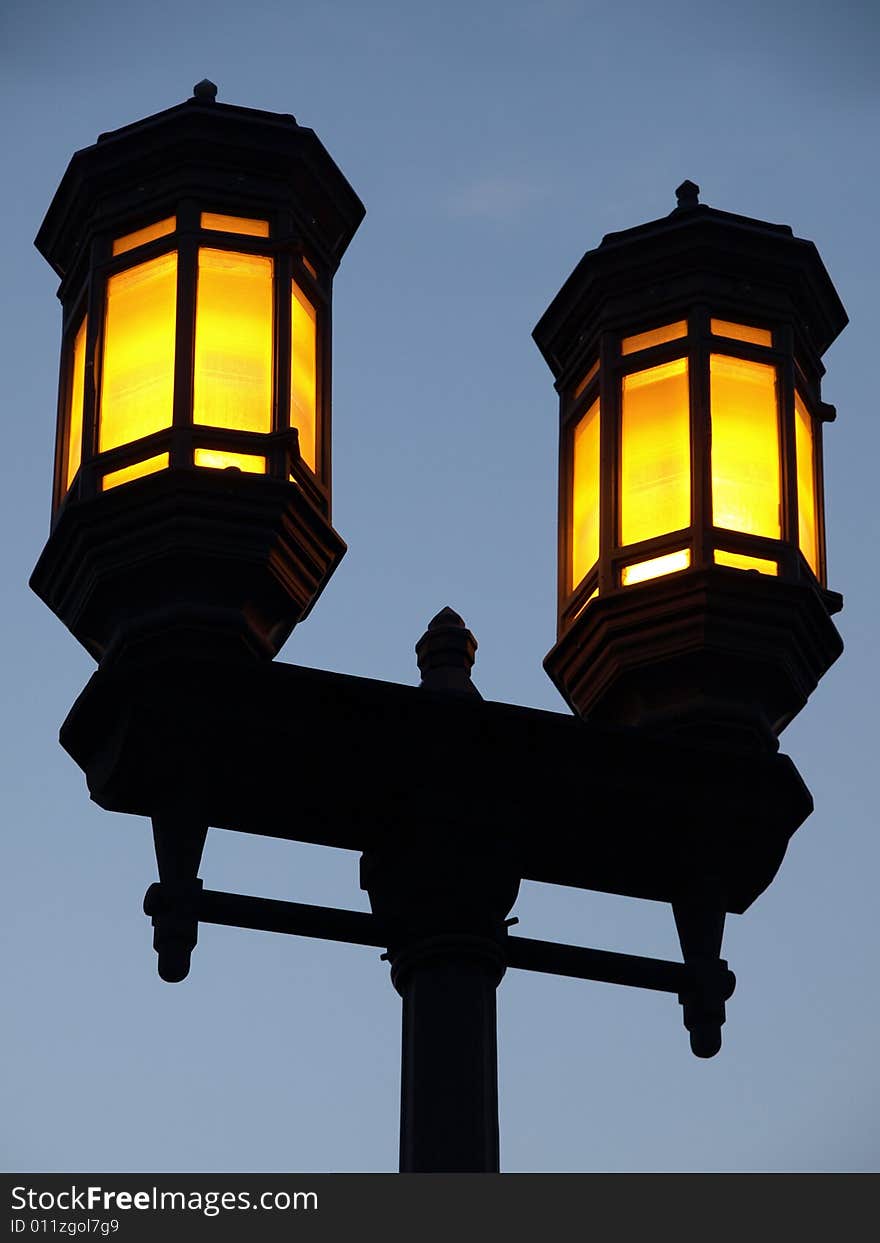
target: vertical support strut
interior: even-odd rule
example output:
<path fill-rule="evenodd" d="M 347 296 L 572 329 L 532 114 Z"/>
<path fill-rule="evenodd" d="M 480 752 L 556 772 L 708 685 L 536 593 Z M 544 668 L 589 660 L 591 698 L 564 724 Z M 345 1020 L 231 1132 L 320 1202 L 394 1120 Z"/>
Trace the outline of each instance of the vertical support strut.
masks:
<path fill-rule="evenodd" d="M 154 841 L 161 888 L 159 907 L 152 915 L 154 933 L 153 944 L 158 956 L 158 969 L 160 977 L 167 982 L 180 982 L 188 976 L 192 951 L 197 943 L 198 931 L 197 900 L 203 886 L 198 874 L 208 825 L 184 811 L 168 811 L 152 816 Z"/>
<path fill-rule="evenodd" d="M 721 1028 L 726 1019 L 725 1002 L 732 990 L 726 962 L 720 957 L 725 918 L 725 912 L 721 907 L 695 901 L 673 903 L 673 911 L 685 964 L 691 968 L 697 981 L 692 989 L 678 995 L 683 1009 L 683 1022 L 689 1033 L 692 1052 L 700 1058 L 710 1058 L 720 1050 L 722 1041 Z"/>

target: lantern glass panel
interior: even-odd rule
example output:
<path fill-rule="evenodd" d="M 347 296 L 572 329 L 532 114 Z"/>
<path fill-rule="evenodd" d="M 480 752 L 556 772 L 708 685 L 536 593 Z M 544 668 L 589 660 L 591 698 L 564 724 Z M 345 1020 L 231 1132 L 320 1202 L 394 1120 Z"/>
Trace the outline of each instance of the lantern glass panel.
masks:
<path fill-rule="evenodd" d="M 688 364 L 686 359 L 679 360 L 626 375 L 623 380 L 621 431 L 621 474 L 620 525 L 621 543 L 626 545 L 687 527 L 690 522 L 690 450 Z"/>
<path fill-rule="evenodd" d="M 714 318 L 711 318 L 711 332 L 716 335 L 724 337 L 743 341 L 761 346 L 772 347 L 772 331 Z"/>
<path fill-rule="evenodd" d="M 317 358 L 317 329 L 315 309 L 294 281 L 292 288 L 291 319 L 291 400 L 290 421 L 298 432 L 300 455 L 312 470 L 316 471 Z"/>
<path fill-rule="evenodd" d="M 119 255 L 163 236 L 169 235 L 176 230 L 176 217 L 172 216 L 121 237 L 114 240 L 112 250 L 113 257 Z"/>
<path fill-rule="evenodd" d="M 795 397 L 799 547 L 814 574 L 819 575 L 818 533 L 814 462 L 815 458 L 812 418 L 798 392 Z"/>
<path fill-rule="evenodd" d="M 194 452 L 194 464 L 198 466 L 219 469 L 235 468 L 247 473 L 266 474 L 266 458 L 259 455 L 252 455 L 228 451 L 219 451 L 203 448 L 196 448 Z"/>
<path fill-rule="evenodd" d="M 597 399 L 574 428 L 572 455 L 572 488 L 571 507 L 572 521 L 571 564 L 572 586 L 576 586 L 596 562 L 599 554 L 599 503 L 600 471 L 599 442 L 600 430 L 599 403 Z"/>
<path fill-rule="evenodd" d="M 762 573 L 774 576 L 778 576 L 778 565 L 775 561 L 718 549 L 714 554 L 714 559 L 717 564 L 725 565 L 744 570 L 755 570 Z"/>
<path fill-rule="evenodd" d="M 169 465 L 169 453 L 165 452 L 147 459 L 108 473 L 102 479 L 102 490 L 105 491 L 138 478 L 166 469 Z"/>
<path fill-rule="evenodd" d="M 689 568 L 691 561 L 690 549 L 684 549 L 630 565 L 623 568 L 621 576 L 622 585 L 627 586 Z"/>
<path fill-rule="evenodd" d="M 687 332 L 687 321 L 679 321 L 649 331 L 624 338 L 621 343 L 621 353 L 625 355 L 658 345 L 686 336 Z"/>
<path fill-rule="evenodd" d="M 269 221 L 253 219 L 215 213 L 202 212 L 200 220 L 202 229 L 213 231 L 227 232 L 236 234 L 263 237 L 269 237 Z"/>
<path fill-rule="evenodd" d="M 170 426 L 172 420 L 177 286 L 177 255 L 173 252 L 113 275 L 108 279 L 101 377 L 101 391 L 99 425 L 99 451 L 103 452 Z"/>
<path fill-rule="evenodd" d="M 770 365 L 713 353 L 710 358 L 713 522 L 716 527 L 777 539 L 782 535 L 781 517 L 780 457 L 775 368 Z"/>
<path fill-rule="evenodd" d="M 260 433 L 271 432 L 272 408 L 273 267 L 271 258 L 203 248 L 199 251 L 194 370 L 193 423 Z"/>
<path fill-rule="evenodd" d="M 67 414 L 67 433 L 65 490 L 69 488 L 81 462 L 82 443 L 85 364 L 85 349 L 87 329 L 87 317 L 84 317 L 74 339 L 69 402 Z"/>

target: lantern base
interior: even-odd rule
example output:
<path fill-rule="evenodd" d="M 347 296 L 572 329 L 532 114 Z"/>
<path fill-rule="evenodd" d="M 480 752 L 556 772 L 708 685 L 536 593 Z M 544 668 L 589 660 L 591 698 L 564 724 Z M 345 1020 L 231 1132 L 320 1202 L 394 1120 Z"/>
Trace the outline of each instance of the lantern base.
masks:
<path fill-rule="evenodd" d="M 62 509 L 32 576 L 30 586 L 102 665 L 124 659 L 154 659 L 190 652 L 229 659 L 272 659 L 297 623 L 306 616 L 345 552 L 345 545 L 326 518 L 296 484 L 238 472 L 187 469 L 159 472 L 82 502 L 72 498 Z"/>
<path fill-rule="evenodd" d="M 682 572 L 610 592 L 591 601 L 561 637 L 543 662 L 546 671 L 575 714 L 594 723 L 634 727 L 716 745 L 776 750 L 778 735 L 800 710 L 824 674 L 842 652 L 843 643 L 815 586 L 719 566 Z"/>

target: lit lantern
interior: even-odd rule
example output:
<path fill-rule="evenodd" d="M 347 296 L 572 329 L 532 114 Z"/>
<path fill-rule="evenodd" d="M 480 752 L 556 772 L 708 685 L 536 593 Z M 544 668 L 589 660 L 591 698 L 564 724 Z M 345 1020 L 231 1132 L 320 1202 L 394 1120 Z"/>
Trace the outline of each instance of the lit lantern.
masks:
<path fill-rule="evenodd" d="M 826 584 L 821 427 L 835 412 L 820 399 L 821 356 L 846 324 L 845 312 L 813 244 L 794 237 L 790 229 L 711 209 L 698 203 L 698 187 L 685 181 L 670 217 L 606 237 L 597 249 L 586 254 L 535 329 L 535 338 L 554 374 L 561 399 L 558 639 L 544 666 L 573 709 L 593 720 L 773 744 L 842 648 L 830 616 L 843 602 Z"/>
<path fill-rule="evenodd" d="M 214 85 L 203 81 L 186 103 L 111 133 L 73 157 L 37 238 L 37 246 L 63 279 L 59 291 L 64 317 L 52 532 L 32 585 L 99 659 L 149 610 L 177 611 L 175 626 L 198 631 L 232 617 L 247 647 L 271 656 L 314 602 L 345 549 L 330 523 L 330 345 L 332 276 L 363 215 L 363 206 L 312 131 L 290 117 L 216 103 Z M 69 562 L 84 556 L 90 563 L 78 573 Z M 135 586 L 130 567 L 136 562 L 143 579 Z"/>

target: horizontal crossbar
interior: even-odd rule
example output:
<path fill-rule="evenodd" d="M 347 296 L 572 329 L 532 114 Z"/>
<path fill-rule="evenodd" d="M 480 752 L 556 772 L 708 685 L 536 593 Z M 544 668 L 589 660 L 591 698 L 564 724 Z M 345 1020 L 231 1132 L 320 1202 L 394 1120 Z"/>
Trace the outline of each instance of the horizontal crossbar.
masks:
<path fill-rule="evenodd" d="M 193 891 L 192 897 L 198 922 L 386 948 L 388 944 L 387 930 L 377 917 L 369 913 L 302 904 L 210 890 Z M 706 984 L 705 972 L 683 963 L 512 936 L 505 938 L 508 967 L 679 994 Z M 168 910 L 161 885 L 155 883 L 148 890 L 143 904 L 146 915 L 160 916 Z M 723 961 L 717 962 L 719 992 L 727 999 L 732 993 L 736 980 Z"/>

